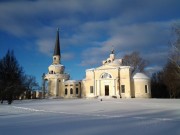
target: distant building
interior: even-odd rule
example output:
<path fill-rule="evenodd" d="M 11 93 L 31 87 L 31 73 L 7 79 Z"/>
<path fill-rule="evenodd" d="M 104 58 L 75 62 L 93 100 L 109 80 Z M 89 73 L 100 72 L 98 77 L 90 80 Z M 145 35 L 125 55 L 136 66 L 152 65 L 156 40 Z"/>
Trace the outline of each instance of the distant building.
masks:
<path fill-rule="evenodd" d="M 98 97 L 104 96 L 122 98 L 150 98 L 151 96 L 151 91 L 150 78 L 143 73 L 137 73 L 132 75 L 131 72 L 132 67 L 128 66 L 123 66 L 122 63 L 122 59 L 116 59 L 115 57 L 114 50 L 111 51 L 110 56 L 106 60 L 102 61 L 102 66 L 95 68 L 86 70 L 86 75 L 85 79 L 81 80 L 69 80 L 70 76 L 69 74 L 65 73 L 65 68 L 66 67 L 61 64 L 61 56 L 59 38 L 59 30 L 57 30 L 57 35 L 56 40 L 53 57 L 53 63 L 49 66 L 48 71 L 44 78 L 46 80 L 48 88 L 47 89 L 48 93 L 47 94 L 48 97 L 57 98 L 67 98 Z"/>
<path fill-rule="evenodd" d="M 42 99 L 43 98 L 42 94 L 43 94 L 41 91 L 37 90 L 35 91 L 26 91 L 19 96 L 18 99 L 22 99 L 20 100 L 25 99 Z"/>

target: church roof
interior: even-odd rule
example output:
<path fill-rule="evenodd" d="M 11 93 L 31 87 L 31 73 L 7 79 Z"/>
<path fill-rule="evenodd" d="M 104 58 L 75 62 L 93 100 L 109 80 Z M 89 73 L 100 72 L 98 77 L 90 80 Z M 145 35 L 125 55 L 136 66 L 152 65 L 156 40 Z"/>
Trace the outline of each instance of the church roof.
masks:
<path fill-rule="evenodd" d="M 57 29 L 56 42 L 55 42 L 54 55 L 53 53 L 54 56 L 57 55 L 61 56 L 60 52 L 60 48 L 59 37 L 59 29 Z"/>

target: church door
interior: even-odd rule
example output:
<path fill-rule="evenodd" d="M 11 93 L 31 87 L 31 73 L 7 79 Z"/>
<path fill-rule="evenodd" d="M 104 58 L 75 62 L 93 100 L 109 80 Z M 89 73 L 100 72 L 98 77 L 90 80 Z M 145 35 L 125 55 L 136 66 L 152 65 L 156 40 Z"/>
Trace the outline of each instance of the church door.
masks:
<path fill-rule="evenodd" d="M 109 85 L 105 85 L 105 96 L 109 96 Z"/>

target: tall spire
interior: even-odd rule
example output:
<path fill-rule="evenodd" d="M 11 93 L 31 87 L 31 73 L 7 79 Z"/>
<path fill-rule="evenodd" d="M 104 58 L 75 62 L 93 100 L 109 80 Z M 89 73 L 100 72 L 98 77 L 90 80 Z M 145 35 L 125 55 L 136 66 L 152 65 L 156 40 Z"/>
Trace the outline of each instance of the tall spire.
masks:
<path fill-rule="evenodd" d="M 58 55 L 61 56 L 60 52 L 60 48 L 59 37 L 59 28 L 57 28 L 56 42 L 55 45 L 53 57 L 54 56 Z"/>

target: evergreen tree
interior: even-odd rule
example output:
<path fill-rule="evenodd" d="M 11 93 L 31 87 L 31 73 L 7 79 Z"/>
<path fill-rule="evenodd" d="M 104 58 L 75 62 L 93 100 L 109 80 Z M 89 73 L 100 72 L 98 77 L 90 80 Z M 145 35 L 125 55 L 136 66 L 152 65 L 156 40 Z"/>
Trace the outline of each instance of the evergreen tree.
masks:
<path fill-rule="evenodd" d="M 24 81 L 23 79 L 24 73 L 22 68 L 18 63 L 14 55 L 14 52 L 8 50 L 7 54 L 0 60 L 0 95 L 1 103 L 3 103 L 3 100 L 7 100 L 9 105 L 10 104 L 11 104 L 14 99 L 20 96 L 21 93 L 25 91 L 25 89 L 23 81 Z"/>

